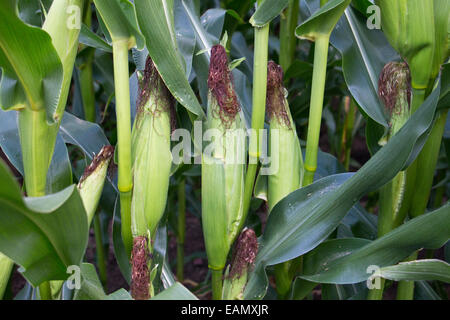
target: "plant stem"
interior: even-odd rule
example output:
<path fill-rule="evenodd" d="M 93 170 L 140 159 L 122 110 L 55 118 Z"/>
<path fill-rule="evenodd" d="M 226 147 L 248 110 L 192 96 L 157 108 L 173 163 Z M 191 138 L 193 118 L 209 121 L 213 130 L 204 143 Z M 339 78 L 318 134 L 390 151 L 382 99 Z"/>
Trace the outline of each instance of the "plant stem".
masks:
<path fill-rule="evenodd" d="M 131 160 L 131 126 L 130 103 L 129 75 L 128 58 L 128 39 L 113 41 L 114 78 L 116 103 L 116 108 L 118 151 L 118 187 L 120 194 L 120 202 L 122 229 L 122 237 L 127 254 L 130 258 L 133 243 L 133 239 L 131 231 L 131 203 L 132 183 Z"/>
<path fill-rule="evenodd" d="M 222 296 L 223 280 L 222 278 L 223 270 L 215 270 L 211 269 L 212 275 L 212 296 L 213 300 L 222 300 Z"/>
<path fill-rule="evenodd" d="M 296 43 L 297 39 L 295 36 L 295 29 L 297 26 L 298 22 L 299 4 L 299 0 L 290 0 L 288 7 L 284 12 L 284 17 L 281 18 L 280 35 L 280 54 L 279 61 L 282 68 L 285 72 L 288 70 L 294 60 Z"/>
<path fill-rule="evenodd" d="M 415 195 L 412 199 L 410 214 L 413 218 L 422 215 L 426 209 L 432 186 L 436 166 L 438 160 L 442 137 L 444 132 L 448 111 L 448 109 L 437 116 L 436 122 L 433 127 L 429 137 L 424 147 L 418 157 L 417 170 L 416 174 Z"/>
<path fill-rule="evenodd" d="M 92 65 L 94 58 L 95 48 L 88 48 L 84 50 L 89 50 L 84 64 L 80 69 L 80 84 L 85 120 L 92 122 L 95 122 L 96 118 L 95 103 L 95 96 L 93 83 L 93 70 Z M 91 0 L 89 0 L 85 9 L 84 24 L 90 28 L 92 24 L 91 22 L 92 18 Z"/>
<path fill-rule="evenodd" d="M 177 278 L 179 282 L 184 282 L 184 253 L 185 231 L 185 224 L 186 218 L 185 214 L 186 208 L 186 199 L 185 190 L 186 182 L 184 178 L 178 185 L 178 214 L 177 251 Z"/>
<path fill-rule="evenodd" d="M 21 145 L 23 158 L 25 186 L 28 197 L 40 197 L 45 195 L 46 187 L 46 177 L 52 154 L 54 143 L 53 135 L 51 134 L 51 130 L 46 121 L 46 114 L 45 110 L 34 111 L 29 108 L 25 108 L 19 112 L 19 128 Z M 49 282 L 44 282 L 39 287 L 42 300 L 51 300 L 52 296 Z"/>
<path fill-rule="evenodd" d="M 313 182 L 315 172 L 317 168 L 317 162 L 318 146 L 320 133 L 322 113 L 324 97 L 326 74 L 329 40 L 329 36 L 325 35 L 321 35 L 316 38 L 315 45 L 314 67 L 313 72 L 310 110 L 309 119 L 307 141 L 305 161 L 305 174 L 303 186 L 307 186 Z"/>
<path fill-rule="evenodd" d="M 19 127 L 25 177 L 25 185 L 28 196 L 33 197 L 45 196 L 46 184 L 46 177 L 52 154 L 50 152 L 54 149 L 50 147 L 54 142 L 48 125 L 46 121 L 46 114 L 45 110 L 35 111 L 25 108 L 19 112 Z"/>
<path fill-rule="evenodd" d="M 349 171 L 350 162 L 351 158 L 351 151 L 353 136 L 353 131 L 356 113 L 356 107 L 351 97 L 345 97 L 344 102 L 345 120 L 344 127 L 342 131 L 341 146 L 340 151 L 341 157 L 341 161 L 344 165 L 346 171 Z"/>
<path fill-rule="evenodd" d="M 106 286 L 107 282 L 106 258 L 106 255 L 103 243 L 103 241 L 101 223 L 98 212 L 94 217 L 94 230 L 96 243 L 97 265 L 99 272 L 100 279 L 104 287 Z"/>
<path fill-rule="evenodd" d="M 245 181 L 243 215 L 240 225 L 239 230 L 241 229 L 245 222 L 250 206 L 256 174 L 258 166 L 258 161 L 261 154 L 260 145 L 260 130 L 264 128 L 267 85 L 268 42 L 269 36 L 269 23 L 267 25 L 261 28 L 255 27 L 255 44 L 254 67 L 253 90 L 252 130 L 255 134 L 251 134 L 249 145 L 249 162 L 246 174 Z"/>

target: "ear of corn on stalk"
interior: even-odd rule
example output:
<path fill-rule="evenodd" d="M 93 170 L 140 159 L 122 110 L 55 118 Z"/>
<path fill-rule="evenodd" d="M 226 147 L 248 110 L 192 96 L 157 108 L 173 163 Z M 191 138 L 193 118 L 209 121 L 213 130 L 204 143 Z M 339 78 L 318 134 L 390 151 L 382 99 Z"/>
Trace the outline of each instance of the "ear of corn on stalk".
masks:
<path fill-rule="evenodd" d="M 238 234 L 239 223 L 242 218 L 243 210 L 244 177 L 245 165 L 245 131 L 238 113 L 240 109 L 231 79 L 227 56 L 225 50 L 220 44 L 212 48 L 208 83 L 209 91 L 206 129 L 210 129 L 212 143 L 204 149 L 202 157 L 202 221 L 209 267 L 214 270 L 221 270 L 225 267 L 226 259 L 232 243 Z"/>
<path fill-rule="evenodd" d="M 133 236 L 146 236 L 149 232 L 151 237 L 154 237 L 157 226 L 165 210 L 172 160 L 170 145 L 172 101 L 170 94 L 151 59 L 148 57 L 143 77 L 140 81 L 140 93 L 136 118 L 133 126 L 132 137 L 133 185 L 133 191 L 131 211 Z"/>
<path fill-rule="evenodd" d="M 246 228 L 241 233 L 237 239 L 231 265 L 226 271 L 223 290 L 223 299 L 228 300 L 244 300 L 243 293 L 247 283 L 248 275 L 252 268 L 258 251 L 258 241 L 255 232 L 251 229 Z"/>
<path fill-rule="evenodd" d="M 281 67 L 271 60 L 268 64 L 267 99 L 266 108 L 270 123 L 270 129 L 269 148 L 271 160 L 274 165 L 274 172 L 270 172 L 268 179 L 268 203 L 270 212 L 277 203 L 286 196 L 297 189 L 302 185 L 303 173 L 303 159 L 300 144 L 297 135 L 294 123 L 291 116 L 283 85 L 283 72 Z"/>
<path fill-rule="evenodd" d="M 411 81 L 410 72 L 407 64 L 403 62 L 389 62 L 383 69 L 379 78 L 378 93 L 387 110 L 390 115 L 390 127 L 388 139 L 396 134 L 407 121 L 410 116 L 411 90 Z M 402 202 L 406 179 L 406 173 L 402 170 L 394 179 L 380 190 L 380 221 L 379 236 L 383 235 L 395 227 L 395 220 L 403 220 L 402 217 L 397 217 Z M 399 221 L 397 224 L 403 222 Z"/>
<path fill-rule="evenodd" d="M 155 236 L 158 224 L 165 211 L 172 161 L 170 142 L 173 106 L 171 97 L 152 60 L 148 57 L 143 75 L 139 80 L 140 89 L 137 113 L 133 127 L 132 136 L 133 190 L 131 208 L 131 220 L 133 239 L 133 246 L 131 258 L 132 272 L 132 294 L 135 299 L 147 299 L 153 295 L 153 289 L 150 272 L 151 262 L 152 240 Z"/>
<path fill-rule="evenodd" d="M 109 165 L 111 160 L 114 155 L 114 148 L 111 146 L 106 146 L 101 149 L 98 155 L 96 155 L 90 165 L 86 169 L 77 186 L 87 214 L 89 226 L 92 221 L 99 201 L 101 196 Z"/>

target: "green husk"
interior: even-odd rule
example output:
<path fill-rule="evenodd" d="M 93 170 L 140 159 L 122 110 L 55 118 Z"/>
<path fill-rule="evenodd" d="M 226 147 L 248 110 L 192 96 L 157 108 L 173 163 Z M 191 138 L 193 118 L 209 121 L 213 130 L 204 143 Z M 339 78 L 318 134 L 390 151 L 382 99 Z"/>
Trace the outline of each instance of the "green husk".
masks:
<path fill-rule="evenodd" d="M 240 110 L 232 84 L 225 50 L 221 45 L 213 47 L 212 51 L 209 82 L 208 107 L 206 128 L 211 129 L 211 144 L 204 149 L 202 157 L 202 221 L 209 266 L 212 270 L 222 270 L 225 266 L 227 256 L 231 246 L 239 231 L 239 225 L 243 215 L 244 174 L 245 168 L 245 134 L 244 127 L 238 114 Z"/>
<path fill-rule="evenodd" d="M 390 43 L 408 63 L 410 67 L 412 80 L 412 87 L 416 90 L 426 90 L 432 71 L 433 59 L 435 47 L 434 1 L 412 0 L 379 0 L 375 3 L 380 6 L 381 12 L 382 28 Z"/>
<path fill-rule="evenodd" d="M 285 89 L 283 86 L 283 69 L 272 61 L 268 62 L 268 77 L 266 107 L 270 123 L 269 148 L 272 166 L 273 168 L 269 174 L 268 179 L 268 197 L 269 213 L 277 203 L 289 194 L 302 186 L 304 170 L 303 159 L 300 144 L 285 95 Z M 277 291 L 280 297 L 283 297 L 289 290 L 292 278 L 289 272 L 291 262 L 289 261 L 275 266 L 275 271 L 277 286 Z"/>
<path fill-rule="evenodd" d="M 270 124 L 269 151 L 272 163 L 275 163 L 274 172 L 270 172 L 268 179 L 268 195 L 269 213 L 278 202 L 290 193 L 301 187 L 303 178 L 303 159 L 300 144 L 285 95 L 285 90 L 283 86 L 283 72 L 280 66 L 271 61 L 268 65 L 268 73 L 267 108 Z"/>
<path fill-rule="evenodd" d="M 255 232 L 251 229 L 244 229 L 237 240 L 234 254 L 231 266 L 228 266 L 224 279 L 223 294 L 222 298 L 225 300 L 243 300 L 244 298 L 243 294 L 247 283 L 248 275 L 252 268 L 258 251 L 258 241 Z"/>
<path fill-rule="evenodd" d="M 137 113 L 132 132 L 132 163 L 134 183 L 131 208 L 132 231 L 133 237 L 150 235 L 153 239 L 158 224 L 165 210 L 172 160 L 170 145 L 172 101 L 169 93 L 150 58 L 148 58 L 144 75 L 140 82 L 140 96 Z"/>
<path fill-rule="evenodd" d="M 88 224 L 90 225 L 94 216 L 102 193 L 110 162 L 114 154 L 114 148 L 111 146 L 104 146 L 96 157 L 95 156 L 92 162 L 86 169 L 77 186 L 87 214 L 88 220 Z"/>

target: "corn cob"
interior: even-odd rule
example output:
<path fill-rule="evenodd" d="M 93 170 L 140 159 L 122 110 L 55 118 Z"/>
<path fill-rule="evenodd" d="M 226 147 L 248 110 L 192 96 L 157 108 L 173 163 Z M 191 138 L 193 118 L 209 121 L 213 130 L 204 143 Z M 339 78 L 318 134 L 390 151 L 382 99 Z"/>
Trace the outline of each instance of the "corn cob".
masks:
<path fill-rule="evenodd" d="M 303 173 L 303 159 L 300 146 L 295 127 L 290 112 L 283 85 L 283 72 L 281 67 L 272 61 L 268 62 L 268 72 L 267 95 L 266 107 L 270 125 L 270 134 L 269 145 L 270 155 L 273 163 L 275 161 L 275 169 L 268 177 L 268 196 L 269 212 L 282 199 L 290 193 L 298 189 L 302 185 Z"/>
<path fill-rule="evenodd" d="M 131 260 L 132 268 L 132 294 L 135 299 L 148 299 L 152 294 L 150 272 L 152 244 L 158 224 L 165 210 L 172 162 L 170 143 L 173 109 L 173 101 L 150 56 L 146 62 L 144 73 L 139 82 L 140 91 L 137 106 L 137 113 L 132 132 L 132 148 L 133 190 L 131 208 L 131 219 L 133 239 L 133 247 Z"/>
<path fill-rule="evenodd" d="M 87 214 L 89 226 L 92 221 L 100 199 L 110 162 L 114 154 L 114 148 L 111 146 L 104 146 L 86 169 L 77 186 Z"/>
<path fill-rule="evenodd" d="M 227 256 L 231 246 L 239 231 L 239 226 L 243 213 L 244 172 L 245 168 L 245 132 L 239 116 L 240 107 L 233 86 L 225 49 L 220 45 L 212 47 L 208 84 L 209 89 L 208 98 L 208 106 L 206 127 L 212 134 L 212 144 L 205 148 L 202 157 L 202 221 L 209 266 L 216 274 L 220 274 L 225 266 Z M 221 294 L 215 290 L 215 298 L 219 298 Z"/>
<path fill-rule="evenodd" d="M 228 300 L 243 300 L 243 293 L 247 284 L 248 274 L 253 266 L 258 250 L 258 241 L 255 232 L 251 229 L 246 228 L 241 233 L 237 239 L 231 265 L 227 270 L 225 276 L 223 292 L 223 299 Z"/>

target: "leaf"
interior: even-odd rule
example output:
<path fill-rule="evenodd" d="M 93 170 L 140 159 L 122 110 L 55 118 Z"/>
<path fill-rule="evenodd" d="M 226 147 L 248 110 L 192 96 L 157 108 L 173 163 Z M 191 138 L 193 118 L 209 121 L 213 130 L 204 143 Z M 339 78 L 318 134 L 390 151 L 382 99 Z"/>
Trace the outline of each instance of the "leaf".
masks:
<path fill-rule="evenodd" d="M 68 266 L 80 264 L 87 246 L 88 234 L 88 229 L 86 213 L 81 199 L 74 184 L 58 193 L 38 198 L 27 198 L 23 199 L 19 187 L 2 161 L 0 165 L 0 179 L 2 183 L 0 187 L 0 251 L 24 268 L 23 275 L 34 287 L 45 281 L 54 280 L 65 280 L 68 276 L 66 270 Z"/>
<path fill-rule="evenodd" d="M 303 39 L 307 39 L 313 41 L 319 36 L 330 36 L 331 33 L 344 12 L 344 11 L 349 4 L 351 0 L 330 0 L 322 7 L 310 16 L 310 18 L 297 27 L 295 32 L 297 37 Z"/>
<path fill-rule="evenodd" d="M 145 40 L 139 29 L 134 4 L 127 0 L 93 0 L 97 10 L 100 15 L 108 31 L 112 41 L 128 40 L 128 48 L 130 49 L 136 47 L 141 51 L 145 45 Z"/>
<path fill-rule="evenodd" d="M 65 112 L 64 116 L 61 123 L 60 132 L 65 142 L 79 147 L 90 160 L 105 146 L 110 144 L 104 133 L 104 132 L 98 124 L 93 123 L 80 119 L 69 113 Z"/>
<path fill-rule="evenodd" d="M 173 0 L 164 0 L 158 2 L 147 0 L 138 0 L 136 3 L 137 16 L 139 24 L 147 42 L 147 49 L 159 72 L 167 87 L 178 102 L 191 112 L 200 117 L 204 117 L 204 113 L 185 75 L 185 70 L 178 54 L 177 44 L 175 40 L 173 17 Z"/>
<path fill-rule="evenodd" d="M 152 300 L 198 300 L 195 295 L 194 295 L 187 289 L 184 286 L 178 282 L 176 282 L 176 283 L 167 289 L 163 291 L 151 299 Z"/>
<path fill-rule="evenodd" d="M 418 249 L 423 248 L 435 249 L 440 247 L 447 241 L 450 236 L 450 204 L 437 210 L 419 217 L 411 220 L 393 231 L 348 255 L 337 259 L 327 264 L 325 268 L 314 274 L 300 276 L 304 279 L 315 282 L 344 284 L 365 281 L 371 274 L 367 272 L 367 268 L 372 265 L 382 268 L 396 263 L 407 257 L 413 252 Z M 412 264 L 410 267 L 389 267 L 386 271 L 386 275 L 390 277 L 395 277 L 389 270 L 403 270 L 407 271 L 418 267 Z M 437 268 L 441 270 L 443 266 L 439 265 Z M 424 280 L 424 278 L 417 278 L 417 280 Z M 420 233 L 414 231 L 420 229 Z M 402 275 L 398 275 L 399 279 Z"/>
<path fill-rule="evenodd" d="M 1 97 L 0 104 L 3 109 L 17 109 L 24 108 L 26 103 L 34 110 L 46 109 L 48 121 L 53 121 L 53 112 L 57 107 L 63 80 L 63 68 L 58 54 L 53 46 L 51 38 L 48 33 L 38 28 L 27 25 L 16 16 L 16 0 L 5 0 L 0 2 L 0 65 L 3 69 L 1 85 Z"/>
<path fill-rule="evenodd" d="M 250 19 L 250 23 L 255 27 L 262 27 L 268 23 L 269 23 L 281 13 L 288 4 L 290 0 L 264 0 L 258 7 L 253 15 Z"/>
<path fill-rule="evenodd" d="M 438 86 L 425 102 L 396 135 L 361 168 L 356 174 L 343 174 L 327 177 L 317 181 L 313 184 L 295 191 L 279 202 L 273 209 L 268 219 L 265 231 L 260 240 L 260 248 L 255 263 L 255 270 L 251 275 L 244 294 L 248 298 L 263 298 L 267 287 L 267 277 L 264 270 L 267 265 L 274 265 L 292 259 L 308 252 L 316 247 L 336 228 L 352 206 L 364 195 L 379 188 L 389 181 L 412 160 L 411 155 L 417 155 L 417 151 L 424 146 L 421 137 L 426 136 L 433 119 L 439 94 L 440 86 Z"/>
<path fill-rule="evenodd" d="M 416 300 L 442 300 L 441 298 L 426 281 L 416 281 L 415 284 L 414 289 L 415 287 L 414 298 Z"/>
<path fill-rule="evenodd" d="M 121 289 L 109 295 L 105 293 L 95 268 L 94 265 L 87 263 L 82 263 L 80 267 L 81 275 L 81 284 L 80 289 L 75 290 L 74 296 L 74 300 L 132 300 L 131 296 L 125 289 Z"/>
<path fill-rule="evenodd" d="M 366 20 L 352 8 L 348 8 L 345 12 L 343 17 L 338 23 L 331 36 L 330 41 L 333 46 L 338 49 L 342 56 L 342 66 L 345 80 L 352 95 L 365 114 L 373 120 L 384 127 L 388 126 L 388 118 L 384 106 L 378 97 L 378 79 L 382 69 L 389 62 L 394 61 L 398 61 L 400 58 L 394 49 L 390 45 L 382 31 L 378 30 L 369 30 L 366 25 Z"/>
<path fill-rule="evenodd" d="M 450 265 L 442 260 L 432 259 L 425 260 L 418 260 L 400 263 L 396 265 L 381 268 L 377 274 L 386 279 L 397 281 L 402 281 L 404 280 L 409 281 L 428 280 L 430 281 L 435 280 L 442 281 L 446 283 L 450 283 Z"/>
<path fill-rule="evenodd" d="M 105 51 L 106 52 L 112 52 L 112 47 L 105 41 L 99 36 L 92 31 L 84 24 L 82 24 L 81 29 L 79 40 L 80 42 L 81 43 L 90 47 Z"/>

